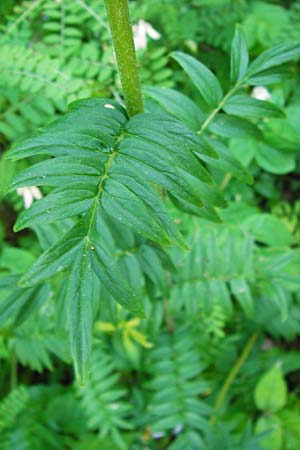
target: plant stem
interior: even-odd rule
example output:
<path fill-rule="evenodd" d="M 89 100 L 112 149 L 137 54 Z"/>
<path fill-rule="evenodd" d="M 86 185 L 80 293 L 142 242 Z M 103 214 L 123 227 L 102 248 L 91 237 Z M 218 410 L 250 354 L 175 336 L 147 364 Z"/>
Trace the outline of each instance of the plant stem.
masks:
<path fill-rule="evenodd" d="M 218 395 L 215 404 L 214 409 L 216 414 L 220 410 L 223 404 L 227 394 L 239 371 L 244 363 L 248 357 L 259 335 L 259 332 L 254 332 L 250 337 L 245 346 L 240 356 L 234 365 L 226 378 L 221 390 Z M 216 415 L 214 414 L 211 419 L 212 424 L 216 420 Z"/>
<path fill-rule="evenodd" d="M 227 172 L 224 177 L 224 178 L 221 183 L 220 188 L 222 191 L 225 190 L 232 178 L 232 174 L 228 172 Z"/>
<path fill-rule="evenodd" d="M 18 367 L 17 358 L 15 352 L 12 353 L 11 362 L 11 370 L 10 374 L 11 390 L 12 390 L 16 389 L 18 382 Z"/>
<path fill-rule="evenodd" d="M 209 115 L 206 119 L 197 133 L 200 135 L 203 133 L 213 120 L 215 117 L 220 111 L 224 106 L 229 98 L 237 92 L 243 85 L 247 80 L 249 78 L 245 76 L 244 78 L 240 80 L 230 89 L 217 106 Z"/>
<path fill-rule="evenodd" d="M 138 67 L 131 25 L 130 20 L 127 0 L 105 0 L 106 7 L 117 63 L 122 85 L 124 99 L 128 114 L 130 117 L 142 112 L 143 112 L 143 103 L 139 79 L 138 72 Z"/>

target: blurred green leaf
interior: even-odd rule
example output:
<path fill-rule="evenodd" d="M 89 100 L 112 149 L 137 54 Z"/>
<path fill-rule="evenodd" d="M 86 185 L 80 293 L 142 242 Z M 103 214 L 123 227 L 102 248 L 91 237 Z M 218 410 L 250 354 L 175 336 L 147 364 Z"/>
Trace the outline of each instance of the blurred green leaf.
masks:
<path fill-rule="evenodd" d="M 276 412 L 283 408 L 287 401 L 287 385 L 283 376 L 282 371 L 279 365 L 277 365 L 261 376 L 255 388 L 254 395 L 255 403 L 257 408 L 263 411 L 270 412 Z"/>
<path fill-rule="evenodd" d="M 259 441 L 265 450 L 281 450 L 283 443 L 283 432 L 284 430 L 280 421 L 276 415 L 272 415 L 270 416 L 266 416 L 262 417 L 257 421 L 255 429 L 256 433 L 270 432 L 264 437 Z"/>

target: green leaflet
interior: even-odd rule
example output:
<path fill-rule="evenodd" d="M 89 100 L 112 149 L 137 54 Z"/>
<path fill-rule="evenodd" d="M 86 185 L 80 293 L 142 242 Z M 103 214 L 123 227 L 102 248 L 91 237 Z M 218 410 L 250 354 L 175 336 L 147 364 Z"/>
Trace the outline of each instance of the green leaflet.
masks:
<path fill-rule="evenodd" d="M 91 253 L 91 258 L 95 273 L 97 274 L 99 278 L 118 302 L 123 306 L 128 309 L 134 314 L 140 317 L 144 317 L 144 312 L 139 298 L 129 285 L 128 281 L 124 277 L 113 257 L 106 252 L 96 241 L 95 244 L 95 249 Z"/>
<path fill-rule="evenodd" d="M 28 186 L 36 185 L 38 176 L 39 178 L 39 186 L 47 185 L 57 187 L 68 184 L 68 185 L 73 184 L 80 183 L 97 187 L 98 179 L 105 162 L 105 155 L 97 159 L 90 157 L 80 158 L 80 161 L 75 161 L 73 156 L 63 156 L 59 159 L 54 158 L 37 163 L 34 167 L 34 169 L 31 167 L 23 171 L 15 177 L 13 182 L 11 185 L 11 190 L 25 185 Z"/>
<path fill-rule="evenodd" d="M 197 131 L 200 127 L 200 120 L 203 120 L 203 114 L 196 104 L 192 102 L 189 98 L 170 89 L 160 88 L 147 88 L 146 92 L 151 98 L 157 102 L 168 112 L 181 120 L 192 130 Z M 205 135 L 205 137 L 201 136 L 201 153 L 194 152 L 200 159 L 206 163 L 208 168 L 215 168 L 224 172 L 229 172 L 234 176 L 251 184 L 252 178 L 245 170 L 232 151 L 226 147 L 219 139 L 212 139 Z M 206 217 L 216 221 L 216 214 L 210 209 L 205 207 L 195 209 L 190 205 L 183 206 L 184 199 L 176 200 L 176 204 L 181 204 L 185 211 L 202 217 Z M 181 198 L 187 186 L 182 184 L 181 191 Z M 177 189 L 173 185 L 172 190 L 173 196 L 176 196 Z M 159 159 L 159 147 L 157 150 Z"/>
<path fill-rule="evenodd" d="M 269 49 L 265 51 L 261 54 L 251 63 L 247 72 L 247 76 L 248 78 L 261 72 L 277 66 L 281 65 L 294 59 L 299 58 L 300 54 L 300 42 L 294 43 L 288 43 L 280 44 Z"/>
<path fill-rule="evenodd" d="M 168 295 L 168 285 L 163 265 L 159 257 L 153 248 L 145 245 L 141 247 L 141 249 L 138 255 L 139 262 L 142 268 L 145 273 L 149 278 L 161 291 L 164 295 Z"/>
<path fill-rule="evenodd" d="M 231 140 L 230 144 L 230 148 L 232 152 L 240 161 L 244 166 L 248 166 L 254 157 L 259 166 L 268 172 L 276 174 L 284 174 L 292 171 L 295 166 L 295 159 L 294 154 L 287 150 L 280 150 L 264 142 L 251 139 L 236 138 Z"/>
<path fill-rule="evenodd" d="M 175 90 L 167 88 L 147 87 L 144 91 L 147 96 L 148 96 L 157 102 L 169 113 L 180 119 L 184 123 L 190 128 L 195 131 L 199 129 L 204 118 L 204 114 L 198 106 L 188 97 Z"/>
<path fill-rule="evenodd" d="M 221 100 L 223 96 L 222 88 L 218 80 L 212 72 L 205 66 L 200 62 L 191 56 L 188 55 L 181 52 L 174 52 L 173 57 L 182 67 L 188 75 L 207 103 L 210 107 L 216 107 Z"/>
<path fill-rule="evenodd" d="M 292 171 L 295 167 L 295 159 L 293 154 L 287 151 L 282 151 L 262 142 L 256 142 L 256 152 L 255 156 L 258 164 L 264 169 L 269 172 L 276 174 L 284 174 Z"/>
<path fill-rule="evenodd" d="M 290 299 L 288 294 L 284 288 L 275 280 L 272 280 L 272 283 L 267 280 L 262 284 L 262 291 L 264 296 L 274 302 L 277 306 L 281 314 L 281 318 L 282 322 L 286 321 L 288 317 L 289 311 L 289 307 Z"/>
<path fill-rule="evenodd" d="M 245 170 L 239 160 L 235 156 L 231 149 L 226 146 L 222 141 L 218 139 L 213 139 L 206 136 L 206 140 L 216 152 L 220 155 L 220 159 L 207 158 L 206 162 L 209 167 L 215 168 L 224 172 L 228 172 L 240 180 L 250 184 L 253 182 L 251 175 Z"/>
<path fill-rule="evenodd" d="M 280 366 L 276 365 L 262 376 L 258 382 L 256 386 L 254 395 L 256 407 L 260 410 L 265 411 L 275 412 L 283 408 L 287 401 L 287 386 Z"/>
<path fill-rule="evenodd" d="M 235 82 L 241 80 L 244 76 L 247 70 L 249 61 L 249 57 L 246 40 L 244 34 L 239 25 L 236 28 L 234 37 L 231 48 L 231 62 L 230 66 L 231 72 L 231 81 Z"/>
<path fill-rule="evenodd" d="M 260 444 L 264 450 L 281 450 L 283 443 L 283 429 L 282 424 L 279 418 L 273 414 L 268 415 L 260 417 L 257 422 L 255 428 L 256 433 L 266 435 L 259 440 Z M 276 389 L 273 385 L 272 387 L 272 392 Z"/>
<path fill-rule="evenodd" d="M 262 242 L 270 246 L 287 246 L 292 244 L 292 234 L 286 225 L 278 218 L 267 213 L 258 213 L 250 216 L 250 217 L 243 221 L 243 224 L 248 231 L 254 236 L 257 241 Z"/>
<path fill-rule="evenodd" d="M 87 243 L 85 237 L 84 228 L 80 225 L 76 225 L 56 243 L 40 256 L 39 258 L 31 268 L 21 279 L 19 283 L 22 287 L 40 283 L 73 266 L 78 254 L 82 253 Z M 138 304 L 139 300 L 127 283 L 119 268 L 117 263 L 112 256 L 107 253 L 105 249 L 101 247 L 100 243 L 93 239 L 94 245 L 90 243 L 87 247 L 87 253 L 89 253 L 95 273 L 104 284 L 107 289 L 119 303 L 133 312 L 138 315 L 143 315 L 142 309 Z"/>
<path fill-rule="evenodd" d="M 82 226 L 78 226 L 76 225 L 53 245 L 42 254 L 39 258 L 20 280 L 19 285 L 23 287 L 34 285 L 42 282 L 67 269 L 72 265 L 80 249 L 80 247 L 84 239 L 84 230 Z"/>
<path fill-rule="evenodd" d="M 14 227 L 14 231 L 19 231 L 29 226 L 46 222 L 47 223 L 51 223 L 59 220 L 68 218 L 83 213 L 91 208 L 93 204 L 93 191 L 86 189 L 74 189 L 63 188 L 56 191 L 52 191 L 51 195 L 44 198 L 40 201 L 33 204 L 32 208 L 25 210 L 20 214 Z"/>
<path fill-rule="evenodd" d="M 288 69 L 286 66 L 278 66 L 278 67 L 267 69 L 256 74 L 247 79 L 247 84 L 255 86 L 258 85 L 262 85 L 264 86 L 277 83 L 282 82 L 282 80 L 287 78 L 291 78 L 292 74 Z"/>
<path fill-rule="evenodd" d="M 226 113 L 238 116 L 245 117 L 261 118 L 268 117 L 284 118 L 285 116 L 284 112 L 280 108 L 274 104 L 267 101 L 263 101 L 252 98 L 245 95 L 236 95 L 229 98 L 225 103 L 224 110 Z"/>
<path fill-rule="evenodd" d="M 262 133 L 258 127 L 248 120 L 233 116 L 220 113 L 216 116 L 212 122 L 209 127 L 212 132 L 220 136 L 228 138 L 243 137 L 261 139 L 263 137 Z"/>
<path fill-rule="evenodd" d="M 77 378 L 80 384 L 85 384 L 92 343 L 92 304 L 91 299 L 93 294 L 92 273 L 91 264 L 88 247 L 86 245 L 78 254 L 73 264 L 68 283 L 67 300 L 70 307 L 70 322 L 71 352 L 73 359 Z"/>
<path fill-rule="evenodd" d="M 245 312 L 248 317 L 253 317 L 254 309 L 254 302 L 252 296 L 251 291 L 247 282 L 243 279 L 239 279 L 235 278 L 237 279 L 232 279 L 230 282 L 230 287 L 232 292 L 237 300 L 240 304 L 242 308 Z"/>
<path fill-rule="evenodd" d="M 18 280 L 14 277 L 6 277 L 9 283 L 6 288 L 13 291 L 5 299 L 1 299 L 0 308 L 0 322 L 1 326 L 8 318 L 14 316 L 14 326 L 18 326 L 27 319 L 29 315 L 40 307 L 49 297 L 49 290 L 47 285 L 39 286 L 34 288 L 22 289 L 18 288 L 15 284 L 10 284 Z"/>

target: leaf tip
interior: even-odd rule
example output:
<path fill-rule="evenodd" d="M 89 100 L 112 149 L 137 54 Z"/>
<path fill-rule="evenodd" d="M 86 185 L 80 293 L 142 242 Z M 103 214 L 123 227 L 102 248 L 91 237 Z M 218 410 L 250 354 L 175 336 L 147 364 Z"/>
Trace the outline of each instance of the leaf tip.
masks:
<path fill-rule="evenodd" d="M 248 184 L 252 186 L 254 183 L 254 179 L 252 175 L 247 172 L 246 175 L 246 179 L 245 177 L 247 184 Z"/>
<path fill-rule="evenodd" d="M 14 226 L 13 225 L 13 230 L 14 232 L 18 232 L 21 231 L 24 227 L 23 225 L 22 227 L 22 222 L 21 224 L 18 218 L 17 220 Z"/>
<path fill-rule="evenodd" d="M 24 288 L 31 287 L 32 285 L 32 284 L 29 279 L 26 273 L 20 278 L 20 279 L 17 284 L 19 286 L 17 287 Z"/>
<path fill-rule="evenodd" d="M 86 386 L 87 382 L 87 377 L 88 379 L 87 375 L 83 374 L 78 374 L 77 372 L 76 377 L 77 384 L 78 384 L 80 388 L 84 388 Z"/>

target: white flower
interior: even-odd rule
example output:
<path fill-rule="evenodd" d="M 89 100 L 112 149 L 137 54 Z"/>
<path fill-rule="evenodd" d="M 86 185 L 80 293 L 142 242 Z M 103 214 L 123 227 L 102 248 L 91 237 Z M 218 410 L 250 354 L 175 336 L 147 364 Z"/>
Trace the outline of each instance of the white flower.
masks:
<path fill-rule="evenodd" d="M 42 198 L 42 194 L 39 188 L 35 186 L 32 186 L 28 187 L 17 188 L 17 193 L 18 195 L 23 197 L 24 205 L 25 209 L 28 209 L 31 205 L 33 203 L 34 199 L 38 200 Z"/>
<path fill-rule="evenodd" d="M 265 101 L 271 99 L 272 96 L 268 89 L 263 86 L 256 86 L 252 91 L 251 96 L 256 99 Z"/>
<path fill-rule="evenodd" d="M 184 427 L 180 424 L 178 424 L 178 426 L 177 424 L 173 430 L 173 433 L 176 435 L 180 434 L 182 432 L 183 428 Z"/>
<path fill-rule="evenodd" d="M 119 409 L 120 405 L 116 403 L 111 403 L 109 406 L 112 411 L 116 411 L 115 410 Z"/>
<path fill-rule="evenodd" d="M 114 108 L 116 107 L 111 104 L 108 103 L 104 105 L 105 108 L 110 109 L 116 109 Z"/>
<path fill-rule="evenodd" d="M 140 19 L 137 25 L 133 25 L 134 42 L 136 50 L 145 49 L 147 46 L 147 36 L 151 38 L 152 39 L 156 40 L 160 39 L 161 35 L 151 26 L 151 24 L 141 19 Z"/>
<path fill-rule="evenodd" d="M 153 438 L 156 439 L 160 439 L 165 436 L 165 433 L 163 432 L 153 432 L 152 435 Z"/>

